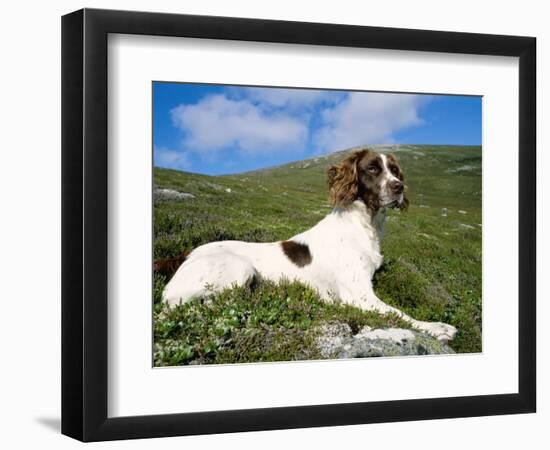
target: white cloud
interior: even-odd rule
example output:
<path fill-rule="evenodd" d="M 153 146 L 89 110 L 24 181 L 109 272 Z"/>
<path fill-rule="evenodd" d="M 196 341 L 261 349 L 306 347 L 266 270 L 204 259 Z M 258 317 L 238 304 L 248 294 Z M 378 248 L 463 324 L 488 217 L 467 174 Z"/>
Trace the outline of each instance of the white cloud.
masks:
<path fill-rule="evenodd" d="M 321 113 L 322 125 L 315 133 L 313 138 L 320 151 L 327 152 L 339 150 L 359 145 L 381 143 L 389 143 L 393 141 L 393 136 L 396 132 L 406 128 L 419 125 L 423 123 L 422 119 L 418 116 L 418 108 L 424 100 L 422 96 L 398 94 L 352 92 L 343 100 L 333 107 L 324 109 Z"/>
<path fill-rule="evenodd" d="M 330 91 L 307 89 L 260 88 L 244 88 L 236 91 L 263 108 L 273 107 L 276 108 L 286 108 L 293 111 L 301 109 L 311 109 L 321 102 L 330 102 L 334 103 L 343 95 L 334 91 Z"/>
<path fill-rule="evenodd" d="M 183 132 L 182 148 L 189 152 L 196 152 L 206 159 L 214 159 L 224 150 L 237 150 L 246 155 L 254 154 L 259 155 L 277 152 L 292 152 L 301 151 L 313 144 L 317 152 L 325 153 L 359 145 L 394 142 L 396 133 L 410 127 L 421 125 L 423 121 L 419 116 L 419 107 L 429 99 L 425 95 L 353 92 L 294 89 L 233 87 L 225 89 L 223 93 L 207 95 L 194 104 L 181 104 L 170 111 L 173 124 Z M 180 153 L 165 148 L 161 153 L 166 165 L 178 165 L 181 169 L 188 166 L 188 159 Z"/>
<path fill-rule="evenodd" d="M 170 149 L 165 147 L 160 147 L 154 146 L 154 166 L 182 170 L 188 170 L 191 168 L 191 164 L 187 156 L 184 152 Z"/>
<path fill-rule="evenodd" d="M 234 100 L 229 98 L 225 95 L 218 94 L 204 97 L 197 104 L 183 104 L 171 110 L 172 122 L 185 133 L 184 144 L 186 148 L 196 151 L 204 155 L 212 155 L 225 148 L 235 146 L 245 153 L 258 153 L 302 149 L 307 141 L 308 134 L 307 117 L 294 117 L 284 112 L 278 112 L 268 113 L 259 106 L 247 99 Z"/>

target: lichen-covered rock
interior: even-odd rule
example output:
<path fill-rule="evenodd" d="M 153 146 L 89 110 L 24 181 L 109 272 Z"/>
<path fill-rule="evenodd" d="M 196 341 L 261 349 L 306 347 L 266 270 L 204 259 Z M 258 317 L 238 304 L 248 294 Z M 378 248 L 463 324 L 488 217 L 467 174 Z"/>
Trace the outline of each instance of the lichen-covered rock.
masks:
<path fill-rule="evenodd" d="M 328 358 L 339 352 L 340 349 L 350 341 L 353 337 L 352 331 L 349 325 L 340 322 L 326 324 L 314 331 L 319 334 L 316 338 L 315 343 L 322 356 Z"/>
<path fill-rule="evenodd" d="M 349 325 L 341 323 L 330 323 L 317 330 L 318 334 L 315 342 L 319 351 L 324 358 L 356 358 L 382 356 L 395 356 L 441 354 L 455 353 L 449 346 L 426 334 L 416 331 L 398 328 L 378 329 L 373 329 L 367 326 L 361 329 L 357 334 L 353 335 Z"/>

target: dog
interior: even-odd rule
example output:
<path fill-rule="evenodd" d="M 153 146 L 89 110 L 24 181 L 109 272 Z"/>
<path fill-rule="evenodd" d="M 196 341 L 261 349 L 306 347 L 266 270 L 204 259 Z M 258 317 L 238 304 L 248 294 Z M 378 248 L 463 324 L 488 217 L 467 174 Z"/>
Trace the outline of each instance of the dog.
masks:
<path fill-rule="evenodd" d="M 445 342 L 453 339 L 457 331 L 455 327 L 444 323 L 418 321 L 379 299 L 373 290 L 372 277 L 384 260 L 380 252 L 380 243 L 387 211 L 392 208 L 406 209 L 409 202 L 405 195 L 403 171 L 394 155 L 378 153 L 369 149 L 362 149 L 351 154 L 339 163 L 328 168 L 327 174 L 330 201 L 334 209 L 313 227 L 284 241 L 265 243 L 250 243 L 239 241 L 222 241 L 205 244 L 193 250 L 179 267 L 163 291 L 163 301 L 172 307 L 213 291 L 219 291 L 236 285 L 241 286 L 256 276 L 277 282 L 283 279 L 296 280 L 314 288 L 323 300 L 332 302 L 336 298 L 367 311 L 377 311 L 382 314 L 394 313 L 417 328 Z"/>

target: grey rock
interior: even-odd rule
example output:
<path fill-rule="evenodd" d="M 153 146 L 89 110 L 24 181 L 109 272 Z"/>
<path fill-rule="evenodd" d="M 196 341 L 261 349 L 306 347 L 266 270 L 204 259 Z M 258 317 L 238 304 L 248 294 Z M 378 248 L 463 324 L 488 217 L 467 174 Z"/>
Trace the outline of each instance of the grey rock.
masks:
<path fill-rule="evenodd" d="M 193 194 L 166 188 L 154 188 L 154 200 L 180 200 L 190 198 L 196 198 Z"/>
<path fill-rule="evenodd" d="M 316 346 L 324 358 L 356 358 L 382 356 L 395 356 L 441 354 L 450 354 L 455 352 L 448 345 L 427 334 L 412 330 L 396 328 L 380 329 L 373 329 L 369 327 L 362 328 L 355 336 L 347 324 L 339 323 L 329 323 L 317 329 Z"/>

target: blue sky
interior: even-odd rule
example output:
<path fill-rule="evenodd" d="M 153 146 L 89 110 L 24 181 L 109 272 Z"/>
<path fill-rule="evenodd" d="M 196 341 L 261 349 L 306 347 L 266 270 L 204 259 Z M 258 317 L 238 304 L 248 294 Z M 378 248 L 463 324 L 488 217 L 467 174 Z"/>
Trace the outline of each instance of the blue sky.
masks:
<path fill-rule="evenodd" d="M 237 173 L 303 159 L 359 145 L 396 143 L 425 144 L 481 145 L 481 97 L 299 89 L 265 88 L 158 82 L 153 82 L 153 138 L 155 166 L 213 175 Z"/>

